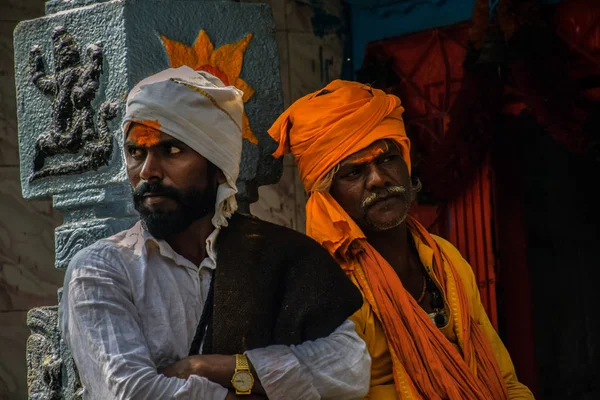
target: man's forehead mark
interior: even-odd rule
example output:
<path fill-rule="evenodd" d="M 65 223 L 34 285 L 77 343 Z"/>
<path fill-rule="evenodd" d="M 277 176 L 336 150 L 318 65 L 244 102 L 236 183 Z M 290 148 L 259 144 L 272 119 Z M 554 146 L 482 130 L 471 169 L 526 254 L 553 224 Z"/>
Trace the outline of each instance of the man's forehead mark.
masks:
<path fill-rule="evenodd" d="M 352 159 L 353 160 L 348 160 L 347 165 L 361 165 L 368 164 L 372 162 L 383 154 L 387 153 L 389 150 L 389 146 L 386 140 L 384 142 L 365 151 L 360 157 Z"/>
<path fill-rule="evenodd" d="M 132 141 L 136 146 L 145 147 L 152 147 L 160 142 L 160 138 L 161 132 L 160 130 L 161 126 L 158 120 L 145 120 L 143 121 L 134 121 L 138 123 L 136 129 L 132 130 L 128 136 L 128 140 Z"/>

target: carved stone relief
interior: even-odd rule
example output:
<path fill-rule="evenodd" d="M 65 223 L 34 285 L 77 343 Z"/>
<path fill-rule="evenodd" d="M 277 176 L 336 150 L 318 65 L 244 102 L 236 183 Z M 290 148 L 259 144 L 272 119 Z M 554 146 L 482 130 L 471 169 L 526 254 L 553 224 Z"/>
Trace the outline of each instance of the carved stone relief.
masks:
<path fill-rule="evenodd" d="M 40 46 L 33 46 L 29 55 L 29 64 L 31 81 L 43 94 L 52 98 L 52 119 L 50 132 L 43 133 L 36 139 L 33 172 L 29 182 L 49 176 L 76 174 L 96 169 L 108 164 L 113 150 L 113 138 L 106 122 L 116 117 L 117 104 L 107 101 L 99 107 L 95 124 L 94 119 L 95 111 L 91 105 L 99 89 L 103 65 L 103 50 L 102 43 L 90 44 L 86 50 L 87 61 L 82 62 L 79 47 L 69 32 L 63 27 L 57 27 L 52 34 L 54 62 L 54 75 L 47 74 Z M 81 152 L 81 157 L 75 160 L 62 162 L 46 167 L 47 157 L 63 154 L 77 154 Z"/>
<path fill-rule="evenodd" d="M 27 323 L 33 334 L 27 339 L 27 362 L 29 395 L 32 400 L 59 400 L 61 397 L 62 364 L 59 345 L 60 337 L 58 326 L 58 317 L 57 306 L 51 307 L 44 307 L 32 309 L 28 314 L 27 319 Z"/>

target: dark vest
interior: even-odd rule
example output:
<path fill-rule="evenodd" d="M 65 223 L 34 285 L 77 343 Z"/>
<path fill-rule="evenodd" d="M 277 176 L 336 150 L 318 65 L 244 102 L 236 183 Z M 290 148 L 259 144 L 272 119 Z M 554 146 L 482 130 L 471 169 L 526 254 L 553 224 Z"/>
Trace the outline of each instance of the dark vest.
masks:
<path fill-rule="evenodd" d="M 325 249 L 309 237 L 287 228 L 266 222 L 251 216 L 235 214 L 231 219 L 228 227 L 222 229 L 217 240 L 217 266 L 213 278 L 214 301 L 211 318 L 208 323 L 203 353 L 232 354 L 276 344 L 293 345 L 329 335 L 362 306 L 362 295 Z"/>

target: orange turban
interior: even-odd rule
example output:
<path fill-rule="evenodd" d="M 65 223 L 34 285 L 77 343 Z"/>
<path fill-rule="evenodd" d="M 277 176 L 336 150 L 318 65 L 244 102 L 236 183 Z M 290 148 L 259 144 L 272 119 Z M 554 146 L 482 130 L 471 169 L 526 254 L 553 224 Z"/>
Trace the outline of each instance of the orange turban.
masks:
<path fill-rule="evenodd" d="M 404 110 L 398 97 L 360 83 L 340 80 L 335 80 L 323 89 L 307 95 L 298 100 L 281 115 L 268 132 L 280 145 L 273 155 L 277 158 L 291 152 L 295 157 L 306 191 L 311 192 L 314 185 L 335 166 L 347 157 L 363 149 L 379 139 L 391 139 L 397 143 L 410 170 L 410 142 L 406 134 L 402 116 Z"/>
<path fill-rule="evenodd" d="M 328 192 L 313 191 L 314 186 L 333 168 L 347 157 L 367 147 L 374 142 L 381 139 L 390 139 L 397 144 L 410 171 L 410 141 L 406 135 L 402 117 L 403 109 L 399 98 L 361 83 L 339 80 L 335 80 L 323 89 L 307 95 L 298 100 L 281 115 L 269 130 L 270 136 L 280 144 L 272 156 L 277 158 L 291 152 L 295 157 L 304 186 L 310 197 L 306 205 L 307 215 L 306 233 L 334 254 L 339 251 L 339 255 L 343 257 L 353 241 L 365 237 L 360 229 Z"/>

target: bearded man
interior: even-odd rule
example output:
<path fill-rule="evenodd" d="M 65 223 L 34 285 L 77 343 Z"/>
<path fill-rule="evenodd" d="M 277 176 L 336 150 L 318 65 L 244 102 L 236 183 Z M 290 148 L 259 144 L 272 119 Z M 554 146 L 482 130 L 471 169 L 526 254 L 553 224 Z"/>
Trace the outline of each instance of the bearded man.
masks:
<path fill-rule="evenodd" d="M 281 399 L 360 398 L 368 392 L 370 357 L 350 318 L 363 304 L 359 291 L 348 281 L 331 256 L 314 241 L 294 231 L 235 213 L 237 206 L 235 195 L 242 148 L 242 92 L 209 74 L 183 67 L 164 71 L 141 81 L 129 94 L 123 123 L 125 159 L 135 206 L 142 219 L 133 227 L 81 250 L 72 260 L 67 270 L 60 308 L 60 325 L 79 372 L 86 399 L 209 399 L 260 398 Z"/>
<path fill-rule="evenodd" d="M 407 213 L 421 185 L 411 179 L 410 142 L 406 135 L 402 117 L 403 109 L 398 98 L 360 83 L 336 80 L 323 89 L 298 99 L 275 123 L 268 133 L 280 144 L 274 156 L 278 157 L 290 152 L 294 155 L 309 198 L 306 207 L 306 232 L 330 252 L 364 295 L 364 306 L 353 317 L 359 334 L 365 339 L 372 358 L 370 398 L 375 399 L 532 399 L 532 393 L 518 381 L 509 354 L 491 324 L 481 303 L 476 280 L 470 266 L 450 243 L 431 234 Z"/>

